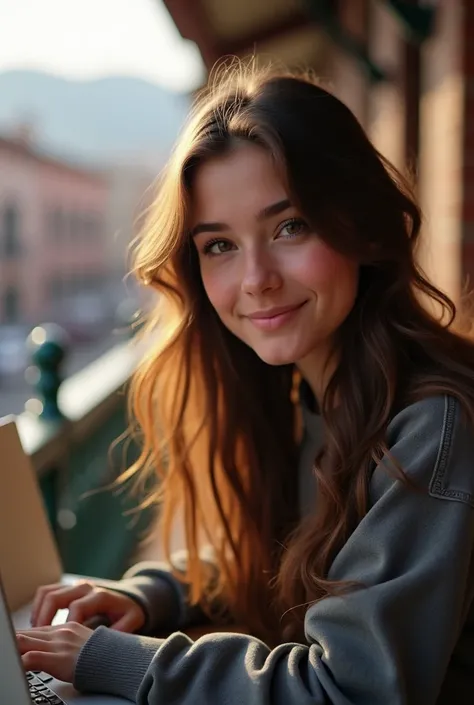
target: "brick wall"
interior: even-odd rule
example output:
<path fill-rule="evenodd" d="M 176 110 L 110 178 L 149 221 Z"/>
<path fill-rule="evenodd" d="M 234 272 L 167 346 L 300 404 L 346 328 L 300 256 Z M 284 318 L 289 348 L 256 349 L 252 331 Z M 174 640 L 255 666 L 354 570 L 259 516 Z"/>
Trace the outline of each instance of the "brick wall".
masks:
<path fill-rule="evenodd" d="M 405 146 L 405 136 L 404 132 L 405 116 L 404 112 L 405 108 L 402 89 L 403 57 L 403 39 L 399 24 L 391 12 L 381 3 L 377 0 L 370 0 L 370 28 L 368 44 L 371 59 L 386 72 L 390 80 L 372 85 L 370 92 L 367 125 L 368 132 L 377 149 L 395 164 L 399 168 L 404 168 Z"/>
<path fill-rule="evenodd" d="M 461 169 L 463 188 L 462 192 L 461 223 L 462 243 L 461 247 L 462 267 L 462 275 L 464 280 L 468 279 L 470 287 L 474 289 L 474 7 L 472 2 L 464 2 L 461 14 L 463 34 L 463 40 L 461 48 L 461 67 L 464 75 L 463 108 L 462 162 Z"/>
<path fill-rule="evenodd" d="M 462 163 L 462 137 L 464 129 L 464 88 L 462 64 L 462 51 L 463 15 L 461 0 L 446 0 L 439 5 L 434 35 L 422 47 L 422 79 L 420 109 L 420 176 L 419 183 L 421 204 L 426 217 L 421 254 L 422 265 L 433 280 L 458 303 L 462 284 L 461 275 L 462 207 L 463 194 Z"/>
<path fill-rule="evenodd" d="M 342 23 L 355 35 L 366 39 L 370 57 L 389 77 L 388 81 L 370 84 L 357 62 L 337 49 L 333 49 L 333 78 L 336 91 L 361 120 L 376 147 L 404 172 L 416 170 L 419 196 L 425 219 L 419 256 L 421 264 L 432 280 L 458 303 L 466 275 L 474 286 L 474 3 L 458 0 L 439 0 L 434 33 L 419 47 L 410 43 L 400 19 L 380 0 L 344 0 L 340 6 Z"/>
<path fill-rule="evenodd" d="M 333 44 L 330 48 L 329 62 L 332 87 L 336 95 L 342 99 L 365 126 L 367 117 L 368 80 L 363 68 L 349 55 Z M 340 20 L 344 29 L 361 41 L 365 40 L 367 32 L 367 16 L 368 0 L 342 0 L 339 7 L 340 11 Z"/>

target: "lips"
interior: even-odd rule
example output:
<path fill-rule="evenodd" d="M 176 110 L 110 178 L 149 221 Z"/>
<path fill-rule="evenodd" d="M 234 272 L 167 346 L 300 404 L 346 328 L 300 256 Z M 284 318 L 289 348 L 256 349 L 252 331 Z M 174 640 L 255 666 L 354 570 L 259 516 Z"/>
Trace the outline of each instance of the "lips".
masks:
<path fill-rule="evenodd" d="M 246 316 L 252 320 L 264 320 L 279 316 L 290 312 L 295 311 L 303 306 L 307 302 L 303 302 L 299 304 L 280 307 L 273 307 L 275 308 L 259 311 Z"/>
<path fill-rule="evenodd" d="M 263 310 L 249 314 L 247 317 L 254 326 L 260 330 L 265 331 L 273 331 L 293 321 L 307 302 L 305 301 L 301 303 L 294 305 L 282 307 L 275 307 L 271 309 Z"/>

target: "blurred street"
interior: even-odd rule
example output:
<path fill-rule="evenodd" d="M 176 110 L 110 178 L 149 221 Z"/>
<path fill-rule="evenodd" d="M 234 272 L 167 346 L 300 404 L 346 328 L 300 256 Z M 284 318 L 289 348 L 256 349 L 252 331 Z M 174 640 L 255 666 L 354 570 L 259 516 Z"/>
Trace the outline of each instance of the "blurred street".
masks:
<path fill-rule="evenodd" d="M 68 377 L 79 371 L 103 354 L 115 344 L 123 340 L 123 336 L 113 333 L 92 343 L 76 343 L 69 352 L 64 363 L 63 376 Z M 25 403 L 34 393 L 32 386 L 25 381 L 23 372 L 8 378 L 0 377 L 0 417 L 10 414 L 16 415 L 23 412 Z"/>

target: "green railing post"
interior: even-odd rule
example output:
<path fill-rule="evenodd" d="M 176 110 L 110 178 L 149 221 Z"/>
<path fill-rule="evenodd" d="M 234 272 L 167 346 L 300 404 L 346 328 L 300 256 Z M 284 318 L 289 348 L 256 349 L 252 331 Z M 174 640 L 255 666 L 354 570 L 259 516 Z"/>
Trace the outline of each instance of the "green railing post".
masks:
<path fill-rule="evenodd" d="M 51 323 L 33 329 L 28 338 L 31 363 L 26 376 L 32 387 L 32 398 L 27 402 L 21 425 L 36 438 L 33 462 L 38 461 L 39 482 L 52 527 L 56 538 L 65 572 L 115 579 L 119 578 L 130 564 L 140 542 L 153 524 L 155 513 L 150 509 L 139 509 L 143 501 L 154 489 L 155 477 L 142 488 L 132 492 L 132 484 L 115 485 L 114 481 L 120 472 L 137 460 L 140 450 L 131 440 L 122 436 L 128 421 L 124 390 L 136 364 L 136 352 L 126 343 L 121 343 L 105 354 L 110 361 L 104 366 L 95 362 L 63 382 L 62 366 L 69 346 L 68 337 L 62 329 Z M 87 404 L 77 403 L 83 397 Z"/>
<path fill-rule="evenodd" d="M 35 327 L 28 336 L 27 343 L 33 365 L 32 372 L 29 376 L 35 390 L 35 395 L 34 399 L 37 403 L 28 402 L 28 408 L 40 418 L 47 421 L 63 421 L 63 415 L 58 404 L 58 391 L 63 378 L 62 373 L 62 367 L 69 345 L 67 333 L 59 326 L 55 324 L 49 323 Z"/>

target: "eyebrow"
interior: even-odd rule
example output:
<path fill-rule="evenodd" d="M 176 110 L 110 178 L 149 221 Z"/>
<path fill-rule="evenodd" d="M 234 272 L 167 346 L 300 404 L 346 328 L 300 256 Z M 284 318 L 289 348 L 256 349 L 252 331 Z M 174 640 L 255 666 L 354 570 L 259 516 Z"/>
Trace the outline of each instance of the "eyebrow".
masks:
<path fill-rule="evenodd" d="M 265 220 L 278 214 L 292 207 L 292 203 L 287 199 L 284 199 L 268 206 L 262 209 L 257 215 L 257 220 L 260 221 Z M 190 236 L 194 238 L 201 232 L 221 232 L 229 228 L 225 223 L 219 222 L 209 222 L 207 223 L 200 223 L 193 228 L 190 232 Z"/>

